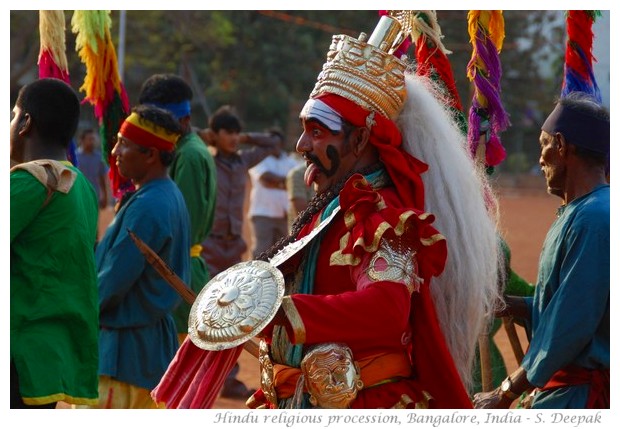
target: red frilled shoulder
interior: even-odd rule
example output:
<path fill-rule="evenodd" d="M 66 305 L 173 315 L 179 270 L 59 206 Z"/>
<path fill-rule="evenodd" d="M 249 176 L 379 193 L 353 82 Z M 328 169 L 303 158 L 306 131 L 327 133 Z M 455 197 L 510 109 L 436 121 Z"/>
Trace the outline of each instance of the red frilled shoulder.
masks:
<path fill-rule="evenodd" d="M 340 248 L 330 256 L 331 265 L 357 265 L 364 253 L 372 253 L 376 251 L 382 238 L 400 238 L 406 240 L 409 246 L 417 251 L 419 276 L 426 280 L 443 272 L 447 256 L 447 247 L 445 239 L 432 225 L 435 219 L 433 215 L 411 207 L 403 207 L 398 197 L 391 188 L 374 190 L 366 179 L 360 174 L 355 174 L 348 180 L 340 194 L 340 206 L 344 213 L 344 221 L 348 232 L 340 239 Z"/>

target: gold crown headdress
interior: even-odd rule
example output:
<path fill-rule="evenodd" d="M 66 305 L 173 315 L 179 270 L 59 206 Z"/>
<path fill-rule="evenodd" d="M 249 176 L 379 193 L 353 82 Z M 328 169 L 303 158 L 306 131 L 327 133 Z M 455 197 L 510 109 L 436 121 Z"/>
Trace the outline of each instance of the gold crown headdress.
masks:
<path fill-rule="evenodd" d="M 408 66 L 406 55 L 398 59 L 392 54 L 410 33 L 411 11 L 390 11 L 390 15 L 383 15 L 369 39 L 363 31 L 358 39 L 345 35 L 334 35 L 327 56 L 327 60 L 318 78 L 310 97 L 314 98 L 324 93 L 333 93 L 354 102 L 368 110 L 380 113 L 393 121 L 402 109 L 406 96 L 404 73 Z"/>

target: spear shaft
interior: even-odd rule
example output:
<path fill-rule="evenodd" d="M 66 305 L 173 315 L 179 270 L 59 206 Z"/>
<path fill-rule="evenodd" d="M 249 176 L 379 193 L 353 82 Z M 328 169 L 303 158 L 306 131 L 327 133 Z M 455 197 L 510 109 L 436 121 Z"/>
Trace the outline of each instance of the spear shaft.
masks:
<path fill-rule="evenodd" d="M 192 306 L 197 296 L 195 292 L 188 287 L 183 281 L 161 258 L 158 254 L 154 251 L 133 232 L 127 229 L 129 235 L 138 248 L 152 267 L 161 275 L 163 279 L 167 281 L 169 285 L 175 289 L 184 300 L 186 302 Z M 258 359 L 258 346 L 254 341 L 250 340 L 243 344 L 244 349 Z"/>

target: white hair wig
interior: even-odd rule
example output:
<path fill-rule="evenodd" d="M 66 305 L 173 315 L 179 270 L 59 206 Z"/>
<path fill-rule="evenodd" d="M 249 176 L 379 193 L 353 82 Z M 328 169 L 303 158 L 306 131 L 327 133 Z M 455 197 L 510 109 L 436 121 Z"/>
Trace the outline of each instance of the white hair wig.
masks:
<path fill-rule="evenodd" d="M 434 225 L 447 240 L 448 254 L 445 270 L 440 276 L 431 280 L 431 292 L 442 331 L 459 373 L 467 390 L 471 389 L 473 366 L 478 338 L 486 333 L 496 305 L 500 302 L 499 277 L 503 271 L 503 262 L 498 238 L 496 205 L 490 187 L 482 169 L 477 167 L 466 149 L 466 137 L 458 128 L 452 115 L 447 109 L 447 103 L 442 103 L 442 94 L 430 79 L 406 73 L 407 100 L 397 120 L 403 139 L 403 149 L 429 166 L 429 170 L 422 175 L 425 192 L 425 210 L 436 217 Z"/>

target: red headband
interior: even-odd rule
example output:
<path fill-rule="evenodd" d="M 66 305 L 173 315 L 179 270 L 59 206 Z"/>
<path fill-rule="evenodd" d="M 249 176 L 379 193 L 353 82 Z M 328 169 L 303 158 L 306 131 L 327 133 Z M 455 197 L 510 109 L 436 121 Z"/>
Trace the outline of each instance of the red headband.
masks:
<path fill-rule="evenodd" d="M 133 112 L 129 117 L 127 117 L 121 126 L 119 132 L 123 137 L 143 147 L 152 147 L 164 151 L 173 151 L 180 134 L 169 133 Z"/>

